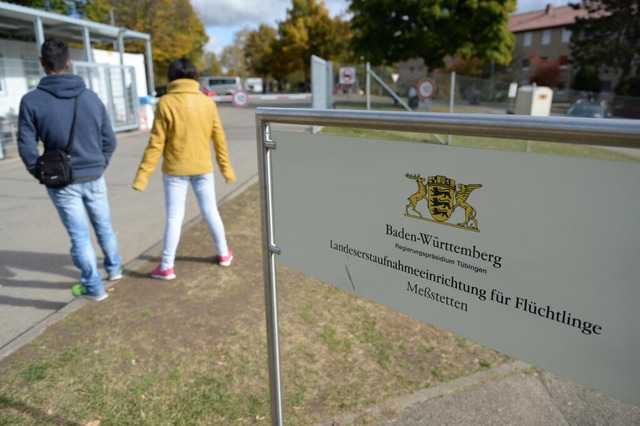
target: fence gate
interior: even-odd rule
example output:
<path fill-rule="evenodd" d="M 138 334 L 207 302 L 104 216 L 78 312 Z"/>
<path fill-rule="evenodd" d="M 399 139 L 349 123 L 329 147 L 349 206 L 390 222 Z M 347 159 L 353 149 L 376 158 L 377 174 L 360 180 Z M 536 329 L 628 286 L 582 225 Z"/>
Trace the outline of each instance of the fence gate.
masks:
<path fill-rule="evenodd" d="M 106 106 L 114 131 L 134 130 L 139 128 L 139 118 L 136 112 L 139 110 L 134 67 L 121 65 L 98 64 L 83 62 L 73 62 L 73 73 L 81 76 L 84 80 L 87 87 L 97 93 Z"/>

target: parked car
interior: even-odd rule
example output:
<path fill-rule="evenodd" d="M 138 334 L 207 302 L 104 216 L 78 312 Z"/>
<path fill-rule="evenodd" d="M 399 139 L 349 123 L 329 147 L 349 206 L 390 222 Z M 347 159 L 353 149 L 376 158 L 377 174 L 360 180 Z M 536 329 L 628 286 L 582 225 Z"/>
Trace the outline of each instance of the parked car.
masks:
<path fill-rule="evenodd" d="M 203 84 L 200 84 L 200 91 L 204 94 L 209 97 L 216 96 L 216 92 L 209 87 Z"/>
<path fill-rule="evenodd" d="M 576 117 L 597 118 L 609 118 L 611 115 L 606 103 L 602 101 L 602 102 L 590 100 L 584 100 L 580 99 L 572 104 L 566 112 L 566 116 Z"/>
<path fill-rule="evenodd" d="M 200 77 L 200 83 L 205 85 L 213 90 L 217 93 L 221 95 L 231 95 L 237 90 L 241 90 L 242 88 L 239 76 L 206 76 L 204 77 Z"/>

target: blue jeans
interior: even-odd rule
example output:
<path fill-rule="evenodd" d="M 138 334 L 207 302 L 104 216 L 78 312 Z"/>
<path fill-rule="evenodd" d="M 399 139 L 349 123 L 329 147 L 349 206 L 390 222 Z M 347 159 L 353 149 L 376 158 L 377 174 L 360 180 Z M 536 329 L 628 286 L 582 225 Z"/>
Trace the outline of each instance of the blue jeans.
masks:
<path fill-rule="evenodd" d="M 71 239 L 71 248 L 70 252 L 73 262 L 81 271 L 81 283 L 91 292 L 104 292 L 104 287 L 101 274 L 98 270 L 96 253 L 90 240 L 88 216 L 94 229 L 99 244 L 104 256 L 104 267 L 108 273 L 114 273 L 120 269 L 121 258 L 118 252 L 117 238 L 112 228 L 106 183 L 103 175 L 99 179 L 87 182 L 71 184 L 63 188 L 57 189 L 48 188 L 48 192 Z"/>
<path fill-rule="evenodd" d="M 213 238 L 218 255 L 224 256 L 228 255 L 228 248 L 223 223 L 217 207 L 213 172 L 208 174 L 187 176 L 175 176 L 163 174 L 166 214 L 166 222 L 161 263 L 161 269 L 165 270 L 174 266 L 175 257 L 181 234 L 181 230 L 185 212 L 185 206 L 187 191 L 190 183 L 194 190 L 201 212 Z"/>

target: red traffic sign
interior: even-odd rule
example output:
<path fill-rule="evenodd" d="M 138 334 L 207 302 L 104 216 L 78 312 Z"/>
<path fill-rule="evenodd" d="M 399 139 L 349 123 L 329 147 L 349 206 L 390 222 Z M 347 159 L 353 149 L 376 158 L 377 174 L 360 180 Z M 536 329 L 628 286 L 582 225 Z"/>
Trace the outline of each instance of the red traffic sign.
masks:
<path fill-rule="evenodd" d="M 434 97 L 436 92 L 436 84 L 433 80 L 428 78 L 423 78 L 418 83 L 418 97 L 423 100 L 428 100 Z"/>
<path fill-rule="evenodd" d="M 356 75 L 356 71 L 355 67 L 341 67 L 339 73 L 339 83 L 342 84 L 351 84 L 355 83 Z"/>
<path fill-rule="evenodd" d="M 241 90 L 237 90 L 233 92 L 232 97 L 232 102 L 234 106 L 239 107 L 246 107 L 249 103 L 249 95 L 247 91 Z"/>

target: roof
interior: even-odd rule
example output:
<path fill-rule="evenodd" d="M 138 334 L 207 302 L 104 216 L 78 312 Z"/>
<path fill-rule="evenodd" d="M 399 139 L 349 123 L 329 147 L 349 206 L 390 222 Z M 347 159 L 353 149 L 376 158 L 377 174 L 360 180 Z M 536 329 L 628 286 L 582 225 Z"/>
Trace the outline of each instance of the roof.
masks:
<path fill-rule="evenodd" d="M 571 6 L 555 7 L 548 5 L 545 9 L 526 13 L 511 15 L 508 28 L 510 32 L 517 33 L 526 31 L 539 30 L 569 25 L 574 23 L 576 17 L 584 17 L 588 15 L 587 11 L 583 9 L 575 10 Z"/>
<path fill-rule="evenodd" d="M 34 32 L 34 25 L 35 19 L 39 19 L 42 23 L 44 31 L 47 35 L 80 42 L 83 42 L 82 28 L 88 29 L 92 43 L 102 43 L 117 40 L 119 35 L 126 39 L 150 40 L 150 35 L 122 28 L 57 14 L 8 3 L 0 2 L 0 34 L 5 34 L 9 36 L 32 36 Z"/>

